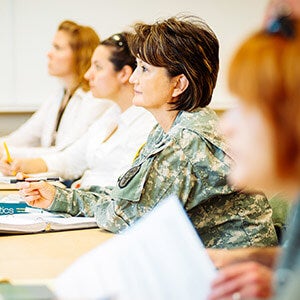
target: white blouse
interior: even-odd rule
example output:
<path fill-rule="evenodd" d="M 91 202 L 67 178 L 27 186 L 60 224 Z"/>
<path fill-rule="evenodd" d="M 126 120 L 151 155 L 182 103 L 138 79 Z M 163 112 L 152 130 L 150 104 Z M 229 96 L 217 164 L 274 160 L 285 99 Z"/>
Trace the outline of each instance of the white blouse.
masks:
<path fill-rule="evenodd" d="M 121 114 L 119 109 L 113 107 L 108 110 L 103 117 L 98 120 L 81 139 L 65 150 L 55 155 L 45 155 L 42 157 L 45 161 L 48 167 L 49 172 L 53 172 L 66 179 L 75 179 L 81 177 L 81 187 L 86 187 L 92 185 L 108 186 L 115 185 L 117 178 L 125 171 L 129 168 L 139 147 L 146 142 L 147 137 L 156 122 L 153 116 L 143 108 L 132 106 Z"/>

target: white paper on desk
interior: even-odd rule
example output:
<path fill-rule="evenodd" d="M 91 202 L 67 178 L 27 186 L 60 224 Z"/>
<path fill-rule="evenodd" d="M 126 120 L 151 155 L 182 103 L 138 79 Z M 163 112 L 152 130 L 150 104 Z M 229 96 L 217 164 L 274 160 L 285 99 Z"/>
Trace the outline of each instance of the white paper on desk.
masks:
<path fill-rule="evenodd" d="M 59 299 L 86 299 L 142 300 L 179 299 L 199 300 L 206 299 L 209 292 L 211 281 L 215 275 L 216 271 L 203 246 L 179 201 L 174 197 L 170 197 L 124 233 L 113 238 L 83 256 L 56 279 L 54 286 Z"/>

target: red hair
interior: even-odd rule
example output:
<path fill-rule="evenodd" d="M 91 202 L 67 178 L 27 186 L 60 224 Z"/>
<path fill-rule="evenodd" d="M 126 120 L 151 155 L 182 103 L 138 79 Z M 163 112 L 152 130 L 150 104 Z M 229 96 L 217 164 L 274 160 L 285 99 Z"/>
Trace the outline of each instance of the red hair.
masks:
<path fill-rule="evenodd" d="M 89 91 L 89 85 L 88 80 L 84 79 L 84 75 L 90 67 L 92 55 L 95 49 L 99 44 L 100 40 L 97 34 L 91 27 L 85 26 L 80 25 L 72 21 L 64 20 L 58 27 L 58 31 L 63 31 L 69 35 L 70 41 L 70 46 L 74 54 L 75 64 L 75 72 L 77 76 L 77 85 L 81 86 L 82 90 Z"/>
<path fill-rule="evenodd" d="M 259 108 L 268 122 L 273 133 L 273 138 L 276 149 L 275 150 L 276 169 L 279 176 L 283 177 L 287 176 L 300 178 L 300 34 L 300 21 L 295 21 L 296 35 L 290 39 L 279 34 L 272 34 L 262 30 L 254 34 L 244 41 L 238 49 L 233 57 L 229 68 L 228 79 L 229 90 L 242 101 Z"/>

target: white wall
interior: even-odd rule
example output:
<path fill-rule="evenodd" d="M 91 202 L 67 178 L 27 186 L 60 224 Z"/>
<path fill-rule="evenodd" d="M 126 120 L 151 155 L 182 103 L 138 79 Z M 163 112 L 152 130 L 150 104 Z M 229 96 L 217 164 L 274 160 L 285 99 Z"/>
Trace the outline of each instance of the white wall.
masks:
<path fill-rule="evenodd" d="M 127 29 L 129 25 L 139 20 L 147 22 L 152 22 L 161 17 L 166 17 L 183 12 L 195 14 L 203 18 L 212 28 L 216 33 L 220 41 L 220 56 L 221 64 L 219 77 L 213 100 L 214 106 L 226 106 L 232 102 L 232 98 L 226 91 L 225 77 L 227 64 L 232 52 L 240 41 L 253 29 L 260 25 L 265 7 L 268 0 L 151 0 L 147 1 L 135 0 L 38 0 L 0 0 L 0 34 L 1 42 L 0 53 L 1 61 L 0 88 L 0 107 L 32 107 L 37 107 L 58 83 L 56 79 L 49 77 L 47 73 L 47 61 L 46 54 L 50 46 L 58 24 L 65 19 L 70 19 L 93 27 L 103 39 L 116 32 Z"/>

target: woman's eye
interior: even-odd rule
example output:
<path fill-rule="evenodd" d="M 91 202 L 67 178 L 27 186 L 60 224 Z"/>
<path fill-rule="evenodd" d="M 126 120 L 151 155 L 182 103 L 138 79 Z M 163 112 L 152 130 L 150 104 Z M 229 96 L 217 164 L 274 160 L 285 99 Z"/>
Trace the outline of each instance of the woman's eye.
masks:
<path fill-rule="evenodd" d="M 141 66 L 142 72 L 146 72 L 148 69 L 144 66 L 143 65 Z"/>

